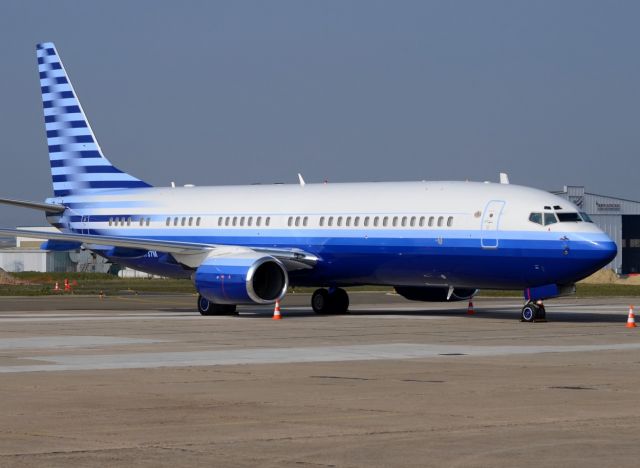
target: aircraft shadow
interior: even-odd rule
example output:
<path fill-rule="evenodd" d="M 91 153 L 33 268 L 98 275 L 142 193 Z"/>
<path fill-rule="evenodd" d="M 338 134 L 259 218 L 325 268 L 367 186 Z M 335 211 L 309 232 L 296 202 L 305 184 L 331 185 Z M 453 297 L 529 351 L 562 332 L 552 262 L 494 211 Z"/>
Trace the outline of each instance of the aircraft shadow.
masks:
<path fill-rule="evenodd" d="M 519 321 L 519 310 L 506 307 L 502 309 L 496 308 L 490 309 L 476 308 L 474 315 L 468 315 L 466 310 L 454 309 L 424 310 L 388 310 L 378 309 L 349 311 L 349 313 L 337 315 L 329 314 L 319 315 L 310 310 L 282 310 L 283 317 L 300 319 L 307 318 L 361 317 L 369 317 L 373 318 L 394 316 L 401 317 L 457 318 L 467 318 L 471 320 L 482 320 Z M 625 324 L 627 319 L 626 313 L 615 314 L 594 312 L 592 313 L 564 311 L 554 311 L 553 308 L 547 308 L 547 323 L 616 323 Z M 273 313 L 271 309 L 253 309 L 245 310 L 241 308 L 238 315 L 232 316 L 241 319 L 271 319 Z M 196 312 L 191 308 L 162 308 L 157 310 L 170 313 L 192 315 Z"/>

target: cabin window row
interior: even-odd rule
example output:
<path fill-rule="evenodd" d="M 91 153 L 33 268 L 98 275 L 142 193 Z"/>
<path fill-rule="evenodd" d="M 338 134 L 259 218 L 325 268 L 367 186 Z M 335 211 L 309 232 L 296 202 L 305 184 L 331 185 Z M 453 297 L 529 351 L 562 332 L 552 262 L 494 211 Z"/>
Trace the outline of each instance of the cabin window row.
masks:
<path fill-rule="evenodd" d="M 428 216 L 366 216 L 362 217 L 358 216 L 353 217 L 351 216 L 321 216 L 319 220 L 319 226 L 336 227 L 400 227 L 445 227 L 453 227 L 454 216 Z M 289 220 L 289 226 L 291 226 L 291 217 Z M 296 217 L 296 226 L 298 226 Z M 306 218 L 304 226 L 306 226 Z"/>
<path fill-rule="evenodd" d="M 446 227 L 452 227 L 454 222 L 454 216 L 340 216 L 321 216 L 318 220 L 319 227 Z M 259 227 L 271 225 L 271 217 L 253 216 L 220 216 L 217 222 L 218 227 Z M 165 226 L 186 227 L 201 226 L 202 217 L 166 217 Z M 310 221 L 308 216 L 290 216 L 287 220 L 287 227 L 308 227 Z M 110 217 L 108 226 L 131 226 L 133 217 Z M 138 219 L 139 226 L 150 226 L 150 218 L 146 217 Z"/>
<path fill-rule="evenodd" d="M 165 222 L 166 226 L 194 226 L 194 220 L 195 222 L 195 226 L 200 226 L 201 222 L 201 217 L 167 217 Z"/>
<path fill-rule="evenodd" d="M 131 226 L 132 221 L 132 217 L 110 217 L 108 222 L 109 226 Z M 150 218 L 139 218 L 139 226 L 150 226 Z"/>
<path fill-rule="evenodd" d="M 270 226 L 271 221 L 271 217 L 264 217 L 259 216 L 255 217 L 251 216 L 246 217 L 244 216 L 229 216 L 225 217 L 218 217 L 218 226 L 238 226 L 242 227 L 246 226 L 249 227 L 254 226 L 258 227 L 262 226 L 264 221 L 264 226 Z"/>

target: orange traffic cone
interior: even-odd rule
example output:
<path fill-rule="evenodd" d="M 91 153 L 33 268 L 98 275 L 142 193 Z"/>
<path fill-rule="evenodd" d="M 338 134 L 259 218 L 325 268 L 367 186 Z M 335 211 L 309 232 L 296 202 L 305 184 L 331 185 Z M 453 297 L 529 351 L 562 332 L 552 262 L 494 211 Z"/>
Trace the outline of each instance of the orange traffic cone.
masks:
<path fill-rule="evenodd" d="M 476 314 L 475 313 L 473 303 L 470 299 L 468 306 L 467 314 L 470 315 Z"/>
<path fill-rule="evenodd" d="M 281 320 L 282 316 L 281 318 L 280 302 L 278 299 L 275 303 L 274 314 L 272 318 L 274 320 Z"/>
<path fill-rule="evenodd" d="M 633 305 L 631 305 L 629 309 L 628 319 L 627 322 L 626 327 L 629 328 L 635 328 L 636 326 L 635 320 L 634 309 Z"/>
<path fill-rule="evenodd" d="M 69 280 L 65 278 L 64 283 L 64 291 L 71 291 L 71 285 L 69 284 Z"/>

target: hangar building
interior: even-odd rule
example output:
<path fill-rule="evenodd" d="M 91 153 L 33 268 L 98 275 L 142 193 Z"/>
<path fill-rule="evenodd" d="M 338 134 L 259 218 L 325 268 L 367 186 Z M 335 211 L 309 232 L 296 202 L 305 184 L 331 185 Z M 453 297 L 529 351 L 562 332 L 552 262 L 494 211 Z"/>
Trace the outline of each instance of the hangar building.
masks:
<path fill-rule="evenodd" d="M 584 212 L 615 241 L 618 247 L 618 255 L 607 267 L 612 269 L 619 274 L 627 274 L 640 273 L 640 202 L 586 192 L 584 186 L 565 186 L 563 190 L 553 193 L 574 203 Z"/>

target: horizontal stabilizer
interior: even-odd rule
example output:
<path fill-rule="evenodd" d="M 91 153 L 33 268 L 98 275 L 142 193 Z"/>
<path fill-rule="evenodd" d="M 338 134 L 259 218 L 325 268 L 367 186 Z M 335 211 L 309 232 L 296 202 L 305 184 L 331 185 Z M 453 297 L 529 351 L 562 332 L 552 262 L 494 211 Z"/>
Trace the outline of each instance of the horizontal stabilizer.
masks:
<path fill-rule="evenodd" d="M 26 208 L 34 209 L 51 213 L 61 213 L 65 211 L 66 207 L 62 205 L 35 202 L 18 200 L 10 199 L 0 199 L 0 204 L 4 204 L 9 205 Z"/>

